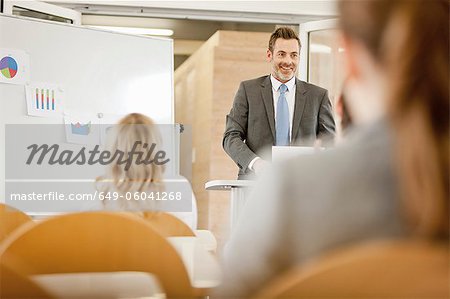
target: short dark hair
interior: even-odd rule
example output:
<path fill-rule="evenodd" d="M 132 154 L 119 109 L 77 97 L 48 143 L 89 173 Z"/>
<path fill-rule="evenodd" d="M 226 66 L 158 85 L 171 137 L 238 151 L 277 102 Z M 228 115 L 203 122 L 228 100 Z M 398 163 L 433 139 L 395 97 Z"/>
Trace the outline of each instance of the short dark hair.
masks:
<path fill-rule="evenodd" d="M 298 40 L 299 48 L 301 48 L 301 45 L 300 40 L 298 36 L 293 29 L 292 29 L 288 27 L 281 27 L 279 28 L 278 28 L 271 34 L 268 47 L 271 52 L 273 52 L 273 48 L 277 39 L 280 38 L 288 40 L 290 39 L 294 39 Z"/>

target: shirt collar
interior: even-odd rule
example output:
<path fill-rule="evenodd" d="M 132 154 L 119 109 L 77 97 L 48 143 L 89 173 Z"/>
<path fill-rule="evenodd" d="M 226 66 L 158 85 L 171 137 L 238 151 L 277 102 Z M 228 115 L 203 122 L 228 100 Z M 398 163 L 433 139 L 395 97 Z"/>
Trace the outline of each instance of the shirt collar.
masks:
<path fill-rule="evenodd" d="M 277 91 L 278 91 L 282 83 L 283 85 L 283 83 L 279 81 L 271 74 L 270 77 L 271 82 L 272 86 L 276 92 Z M 288 82 L 284 83 L 287 87 L 288 89 L 288 91 L 292 91 L 296 81 L 295 78 L 297 77 L 293 76 Z"/>

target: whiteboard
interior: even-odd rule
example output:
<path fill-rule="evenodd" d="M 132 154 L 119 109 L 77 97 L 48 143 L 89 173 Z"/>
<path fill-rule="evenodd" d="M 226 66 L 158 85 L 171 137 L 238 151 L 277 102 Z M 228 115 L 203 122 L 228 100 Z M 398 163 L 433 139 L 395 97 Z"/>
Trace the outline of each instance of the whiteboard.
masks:
<path fill-rule="evenodd" d="M 30 57 L 30 83 L 41 82 L 55 84 L 62 88 L 64 96 L 64 112 L 72 114 L 99 117 L 103 115 L 112 115 L 119 116 L 134 112 L 146 114 L 159 124 L 174 124 L 173 75 L 173 43 L 172 39 L 135 36 L 70 25 L 0 14 L 0 48 L 25 51 Z M 4 194 L 5 163 L 4 124 L 63 124 L 63 117 L 45 118 L 28 116 L 25 95 L 25 85 L 0 84 L 0 195 Z"/>

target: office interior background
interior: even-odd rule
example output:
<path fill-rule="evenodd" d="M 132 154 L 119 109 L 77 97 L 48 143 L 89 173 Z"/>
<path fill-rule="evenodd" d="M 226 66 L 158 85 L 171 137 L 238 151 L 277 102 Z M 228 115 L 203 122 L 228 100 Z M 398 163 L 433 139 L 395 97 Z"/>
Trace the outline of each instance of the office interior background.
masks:
<path fill-rule="evenodd" d="M 298 77 L 328 89 L 332 101 L 336 100 L 343 80 L 341 70 L 343 48 L 339 48 L 336 27 L 336 1 L 127 1 L 60 1 L 2 0 L 3 11 L 9 14 L 108 30 L 153 36 L 160 36 L 173 39 L 173 49 L 175 122 L 186 125 L 192 132 L 192 141 L 181 144 L 180 161 L 180 173 L 191 182 L 198 206 L 198 227 L 210 230 L 216 235 L 220 249 L 230 232 L 230 196 L 228 192 L 217 192 L 205 190 L 205 183 L 214 179 L 231 180 L 236 178 L 237 167 L 223 151 L 221 143 L 225 126 L 225 117 L 231 107 L 239 82 L 270 73 L 269 65 L 266 61 L 266 52 L 269 35 L 279 26 L 289 26 L 301 35 L 302 45 Z"/>
<path fill-rule="evenodd" d="M 4 64 L 10 50 L 35 60 L 24 63 L 29 82 L 6 82 L 0 75 L 0 124 L 28 124 L 27 138 L 18 138 L 5 127 L 0 129 L 0 139 L 6 140 L 0 147 L 0 194 L 6 194 L 0 201 L 0 257 L 7 257 L 0 264 L 0 284 L 17 277 L 31 283 L 31 292 L 36 285 L 60 294 L 110 294 L 112 298 L 128 298 L 122 291 L 130 291 L 136 299 L 156 294 L 154 298 L 181 298 L 186 294 L 193 298 L 210 298 L 222 284 L 233 280 L 223 274 L 242 275 L 248 269 L 264 277 L 266 270 L 283 264 L 292 250 L 292 226 L 271 234 L 260 228 L 262 222 L 268 224 L 266 213 L 252 214 L 261 222 L 242 232 L 246 242 L 239 242 L 233 257 L 251 257 L 240 265 L 226 265 L 227 249 L 235 245 L 229 237 L 239 235 L 235 226 L 252 189 L 231 186 L 250 187 L 253 181 L 236 181 L 238 168 L 222 147 L 226 121 L 240 83 L 246 80 L 270 74 L 272 65 L 266 60 L 270 34 L 279 27 L 289 26 L 298 34 L 301 44 L 297 78 L 328 89 L 336 124 L 336 144 L 345 142 L 339 108 L 343 106 L 344 60 L 346 53 L 338 28 L 338 0 L 254 1 L 15 0 L 0 0 L 0 54 L 3 62 L 1 75 L 12 80 L 18 67 Z M 95 213 L 24 213 L 20 208 L 8 210 L 8 188 L 15 186 L 32 189 L 39 183 L 76 181 L 65 168 L 62 177 L 48 178 L 31 168 L 13 169 L 22 145 L 50 134 L 40 133 L 32 125 L 49 124 L 69 125 L 71 108 L 89 114 L 86 121 L 114 124 L 125 115 L 132 112 L 147 114 L 159 124 L 171 123 L 167 137 L 176 161 L 164 171 L 183 176 L 179 181 L 187 182 L 195 199 L 195 221 L 189 212 L 188 221 L 168 213 L 110 213 L 104 205 Z M 288 288 L 298 295 L 306 290 L 307 297 L 332 297 L 336 294 L 351 294 L 353 298 L 373 298 L 373 294 L 408 294 L 423 298 L 441 298 L 440 294 L 448 294 L 448 235 L 430 245 L 419 238 L 378 240 L 376 234 L 358 248 L 316 255 L 279 276 L 269 284 L 259 286 L 265 295 Z M 68 109 L 56 117 L 30 111 L 30 98 L 39 107 L 38 88 L 34 99 L 34 84 L 50 85 L 63 99 Z M 312 249 L 319 230 L 326 238 L 325 243 L 339 235 L 341 229 L 357 230 L 358 222 L 349 222 L 345 228 L 333 224 L 325 228 L 320 223 L 324 217 L 312 217 L 300 223 L 309 230 L 310 219 L 318 220 L 310 233 Z M 268 234 L 271 248 L 283 236 L 283 248 L 278 248 L 265 260 L 259 260 L 252 247 L 252 240 L 262 251 Z M 389 190 L 392 179 L 382 176 L 374 191 Z M 365 221 L 364 211 L 377 210 L 372 205 L 350 211 Z M 97 186 L 97 177 L 93 176 L 83 180 L 94 190 Z M 354 155 L 348 160 L 339 160 L 342 169 L 353 163 Z M 307 213 L 321 209 L 321 200 L 317 207 L 308 206 Z M 330 210 L 340 209 L 341 202 L 334 202 Z M 131 267 L 137 273 L 118 273 Z M 11 290 L 21 292 L 21 287 L 11 284 Z M 295 279 L 300 278 L 300 289 L 296 290 Z M 398 221 L 387 212 L 386 220 Z M 292 175 L 292 184 L 297 185 L 297 175 Z M 326 170 L 340 169 L 331 163 Z M 428 80 L 444 77 L 440 72 Z M 361 164 L 361 177 L 368 167 Z M 51 100 L 47 89 L 47 111 Z M 44 109 L 44 88 L 40 93 Z M 73 146 L 67 138 L 61 142 Z M 292 212 L 293 218 L 305 219 Z M 243 279 L 241 285 L 252 284 Z M 62 130 L 56 134 L 70 135 Z M 232 282 L 227 288 L 234 290 Z M 439 41 L 435 48 L 441 50 Z M 334 184 L 342 186 L 337 179 Z"/>

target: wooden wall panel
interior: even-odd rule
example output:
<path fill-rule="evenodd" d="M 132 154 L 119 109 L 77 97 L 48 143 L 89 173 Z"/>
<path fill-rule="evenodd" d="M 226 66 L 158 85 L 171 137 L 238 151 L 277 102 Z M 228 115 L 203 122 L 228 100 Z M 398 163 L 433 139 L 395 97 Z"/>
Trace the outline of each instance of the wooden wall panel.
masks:
<path fill-rule="evenodd" d="M 218 31 L 195 53 L 182 65 L 175 72 L 175 81 L 176 121 L 183 124 L 192 125 L 193 137 L 193 148 L 195 152 L 195 160 L 192 166 L 192 183 L 199 207 L 199 224 L 201 228 L 210 229 L 216 235 L 219 245 L 223 245 L 229 234 L 229 191 L 204 191 L 204 185 L 207 181 L 217 179 L 236 179 L 238 168 L 222 149 L 222 139 L 225 126 L 226 116 L 231 108 L 235 94 L 241 81 L 267 75 L 270 71 L 269 65 L 266 61 L 266 50 L 270 34 L 264 33 Z"/>

